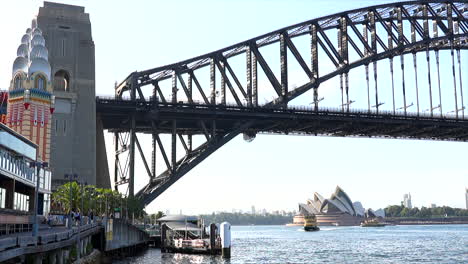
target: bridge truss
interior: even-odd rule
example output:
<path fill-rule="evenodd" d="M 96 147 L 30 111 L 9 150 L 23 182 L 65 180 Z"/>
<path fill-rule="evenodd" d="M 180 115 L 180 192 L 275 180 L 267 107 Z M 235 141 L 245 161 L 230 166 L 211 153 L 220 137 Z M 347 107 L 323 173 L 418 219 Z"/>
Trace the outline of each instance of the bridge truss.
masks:
<path fill-rule="evenodd" d="M 144 71 L 134 72 L 116 87 L 116 98 L 97 98 L 97 111 L 105 128 L 115 133 L 115 162 L 114 179 L 117 185 L 128 184 L 129 194 L 138 196 L 147 205 L 207 157 L 239 134 L 244 134 L 244 139 L 251 140 L 259 133 L 297 134 L 406 138 L 442 140 L 468 141 L 468 121 L 465 117 L 463 94 L 462 54 L 468 47 L 468 1 L 410 1 L 362 8 L 315 19 L 278 30 L 211 53 L 173 64 Z M 134 193 L 135 157 L 138 150 L 149 180 L 145 187 Z M 136 133 L 150 134 L 152 138 L 152 154 L 146 156 Z M 448 80 L 443 82 L 440 70 L 442 57 L 450 63 Z M 359 73 L 363 81 L 351 90 L 352 79 Z M 165 146 L 162 134 L 169 135 L 169 146 Z M 332 108 L 324 106 L 328 100 L 336 102 Z M 263 96 L 271 99 L 264 103 L 258 101 Z M 385 61 L 390 65 L 383 70 L 381 65 Z M 412 58 L 412 67 L 408 67 L 408 57 Z M 156 157 L 162 157 L 163 163 L 156 162 Z M 338 91 L 331 96 L 326 90 Z M 298 71 L 304 78 L 296 78 Z M 336 85 L 325 85 L 333 80 Z M 421 60 L 425 69 L 421 71 Z M 384 104 L 383 99 L 392 102 Z M 310 103 L 311 107 L 302 106 Z"/>

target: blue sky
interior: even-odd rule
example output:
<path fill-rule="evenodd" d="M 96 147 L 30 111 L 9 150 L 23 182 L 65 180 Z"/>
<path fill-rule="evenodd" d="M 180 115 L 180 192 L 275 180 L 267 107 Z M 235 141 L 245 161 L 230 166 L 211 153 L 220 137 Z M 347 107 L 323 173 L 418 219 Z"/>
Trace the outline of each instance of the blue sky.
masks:
<path fill-rule="evenodd" d="M 400 203 L 404 193 L 411 192 L 414 206 L 428 206 L 432 203 L 464 208 L 464 190 L 468 183 L 468 171 L 466 159 L 467 143 L 378 139 L 259 135 L 252 143 L 244 142 L 241 137 L 236 138 L 206 160 L 180 180 L 148 207 L 149 211 L 169 209 L 174 212 L 183 211 L 189 213 L 209 212 L 234 208 L 248 210 L 252 204 L 257 208 L 276 209 L 296 209 L 298 203 L 312 197 L 314 190 L 327 197 L 333 192 L 336 185 L 340 185 L 354 201 L 361 201 L 365 207 L 377 208 Z M 59 2 L 84 6 L 91 17 L 93 36 L 96 47 L 96 94 L 101 95 L 112 95 L 115 81 L 120 81 L 133 71 L 147 69 L 194 57 L 296 23 L 337 12 L 390 1 L 199 1 L 111 1 L 72 0 Z M 20 38 L 43 2 L 34 0 L 19 0 L 15 1 L 2 1 L 2 15 L 0 19 L 0 30 L 2 37 L 0 53 L 0 89 L 8 88 L 11 74 L 11 67 Z M 351 78 L 350 85 L 365 86 L 361 68 Z M 336 106 L 337 90 L 331 88 L 323 93 L 332 106 Z M 213 182 L 220 184 L 212 193 L 192 191 L 206 189 Z M 146 178 L 142 169 L 136 181 L 137 187 L 143 185 Z M 112 155 L 112 137 L 107 136 L 108 156 Z M 468 65 L 465 51 L 462 65 L 466 71 Z M 391 105 L 387 94 L 385 108 Z M 367 107 L 361 99 L 358 107 Z M 299 76 L 290 83 L 300 83 Z M 395 68 L 399 68 L 399 61 L 395 59 Z M 388 67 L 388 63 L 384 62 L 379 67 Z M 298 100 L 297 104 L 303 105 L 307 102 Z M 336 83 L 331 83 L 326 86 L 336 87 Z M 418 61 L 425 61 L 424 57 L 418 57 Z M 411 62 L 411 57 L 406 57 L 407 63 Z M 442 68 L 442 74 L 450 72 Z M 145 148 L 149 156 L 150 149 Z"/>

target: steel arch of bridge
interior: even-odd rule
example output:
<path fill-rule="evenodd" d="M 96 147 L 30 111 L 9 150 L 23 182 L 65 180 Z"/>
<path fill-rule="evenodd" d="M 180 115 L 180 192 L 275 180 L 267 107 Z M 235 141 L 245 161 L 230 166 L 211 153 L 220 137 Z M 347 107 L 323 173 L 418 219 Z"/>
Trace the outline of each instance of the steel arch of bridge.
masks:
<path fill-rule="evenodd" d="M 345 136 L 380 136 L 468 141 L 468 123 L 464 118 L 464 109 L 460 59 L 460 50 L 468 49 L 468 1 L 410 1 L 362 8 L 315 19 L 278 30 L 211 53 L 173 64 L 131 74 L 117 86 L 115 99 L 98 99 L 97 110 L 103 116 L 105 128 L 114 131 L 116 152 L 114 179 L 118 185 L 128 183 L 130 195 L 134 195 L 135 153 L 139 151 L 149 179 L 148 184 L 136 194 L 147 205 L 174 183 L 211 154 L 240 133 L 244 133 L 246 139 L 252 139 L 257 132 L 283 133 L 306 131 L 306 133 Z M 402 73 L 404 70 L 404 54 L 413 54 L 416 77 L 416 52 L 426 52 L 427 66 L 431 67 L 429 52 L 434 50 L 439 68 L 439 50 L 450 50 L 453 62 L 455 109 L 453 117 L 439 116 L 434 113 L 432 90 L 438 88 L 432 84 L 429 69 L 430 114 L 425 115 L 420 110 L 418 97 L 416 113 L 407 112 L 404 73 L 402 79 L 404 101 L 402 114 L 397 114 L 394 99 L 392 112 L 379 111 L 380 102 L 378 97 L 377 76 L 377 62 L 389 58 L 393 83 L 393 59 L 400 57 Z M 348 74 L 352 69 L 364 66 L 366 71 L 368 110 L 356 111 L 350 107 Z M 320 84 L 336 76 L 340 76 L 341 108 L 331 111 L 319 108 L 319 92 Z M 258 103 L 258 64 L 271 85 L 276 98 L 263 105 Z M 288 58 L 290 53 L 308 78 L 307 82 L 295 88 L 289 87 Z M 260 48 L 278 43 L 279 47 L 280 73 L 278 79 Z M 287 107 L 288 103 L 309 90 L 313 91 L 313 109 L 306 110 Z M 151 164 L 147 161 L 137 137 L 136 132 L 152 134 L 152 147 Z M 240 55 L 245 55 L 245 84 L 236 74 L 236 68 L 229 60 Z M 310 36 L 310 46 L 307 63 L 304 57 L 304 51 L 297 48 L 293 41 L 296 37 Z M 319 58 L 319 49 L 335 69 L 321 76 L 319 70 L 323 62 Z M 161 152 L 167 170 L 156 176 L 156 149 Z M 370 99 L 369 86 L 369 65 L 373 68 L 375 84 L 375 98 Z M 202 86 L 199 73 L 206 68 L 209 81 L 209 94 Z M 171 134 L 170 156 L 166 153 L 161 137 L 163 133 Z M 196 135 L 202 135 L 206 140 L 195 148 L 191 137 Z M 458 83 L 459 95 L 455 78 L 455 52 L 457 55 L 460 79 Z M 160 87 L 160 83 L 166 80 L 171 82 L 169 95 Z M 184 155 L 177 160 L 177 144 L 184 148 Z M 330 37 L 330 32 L 336 32 L 337 38 L 336 44 Z M 120 159 L 122 153 L 129 153 L 125 161 Z M 296 127 L 299 122 L 309 122 L 306 126 Z M 151 92 L 151 98 L 146 98 L 147 90 Z M 461 95 L 461 106 L 456 105 L 460 100 L 456 98 Z M 353 60 L 350 56 L 351 52 L 358 58 Z M 229 105 L 228 96 L 235 105 Z M 266 119 L 277 120 L 272 123 Z"/>

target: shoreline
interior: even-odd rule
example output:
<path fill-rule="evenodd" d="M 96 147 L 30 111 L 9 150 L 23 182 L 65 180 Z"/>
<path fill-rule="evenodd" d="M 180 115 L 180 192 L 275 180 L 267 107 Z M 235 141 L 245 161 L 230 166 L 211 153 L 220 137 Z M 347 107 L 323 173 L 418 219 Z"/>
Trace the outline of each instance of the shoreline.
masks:
<path fill-rule="evenodd" d="M 448 224 L 446 225 L 453 224 L 468 224 L 468 217 L 460 216 L 462 217 L 445 217 L 423 218 L 407 218 L 395 217 L 379 218 L 380 222 L 382 222 L 391 225 L 441 225 Z M 302 226 L 302 223 L 287 223 L 286 226 Z M 332 226 L 330 225 L 325 225 L 318 223 L 318 226 Z"/>

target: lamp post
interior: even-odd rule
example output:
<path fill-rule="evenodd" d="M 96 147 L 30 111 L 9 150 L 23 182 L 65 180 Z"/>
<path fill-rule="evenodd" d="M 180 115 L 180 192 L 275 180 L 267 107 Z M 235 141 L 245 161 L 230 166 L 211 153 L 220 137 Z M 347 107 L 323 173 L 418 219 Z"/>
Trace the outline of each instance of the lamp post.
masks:
<path fill-rule="evenodd" d="M 86 180 L 84 183 L 80 183 L 81 187 L 81 205 L 80 212 L 81 210 L 80 214 L 81 212 L 80 219 L 80 226 L 82 225 L 84 216 L 84 198 L 83 200 L 84 186 L 88 185 L 87 184 Z"/>
<path fill-rule="evenodd" d="M 107 220 L 108 217 L 108 195 L 106 192 L 105 197 L 106 201 L 105 206 L 105 214 Z"/>
<path fill-rule="evenodd" d="M 38 232 L 38 222 L 37 218 L 38 212 L 38 197 L 39 193 L 40 177 L 40 169 L 48 167 L 48 163 L 46 162 L 41 162 L 35 161 L 30 163 L 30 167 L 32 168 L 36 168 L 36 184 L 34 197 L 34 214 L 33 225 L 32 236 L 37 236 Z"/>
<path fill-rule="evenodd" d="M 76 174 L 65 174 L 64 176 L 66 180 L 67 178 L 69 183 L 70 189 L 70 195 L 69 199 L 70 203 L 70 211 L 68 214 L 68 229 L 71 229 L 72 227 L 72 220 L 71 211 L 73 206 L 72 201 L 73 200 L 72 193 L 72 181 L 77 179 L 78 177 L 78 175 Z"/>
<path fill-rule="evenodd" d="M 91 220 L 92 220 L 93 223 L 94 221 L 94 219 L 96 215 L 97 210 L 94 209 L 95 205 L 95 201 L 96 197 L 95 196 L 96 194 L 94 189 L 92 188 L 89 193 L 91 198 L 90 206 L 90 210 L 93 216 Z"/>

